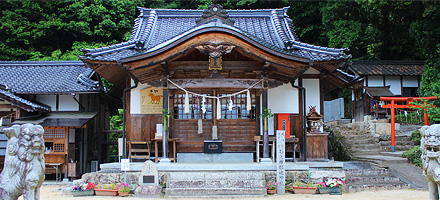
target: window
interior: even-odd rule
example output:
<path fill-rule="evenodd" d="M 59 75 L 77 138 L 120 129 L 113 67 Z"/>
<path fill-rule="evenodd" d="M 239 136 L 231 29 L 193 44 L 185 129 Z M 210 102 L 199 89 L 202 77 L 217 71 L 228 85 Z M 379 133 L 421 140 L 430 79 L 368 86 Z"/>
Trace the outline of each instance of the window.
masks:
<path fill-rule="evenodd" d="M 418 87 L 404 87 L 403 90 L 403 97 L 417 97 L 417 93 Z"/>
<path fill-rule="evenodd" d="M 189 113 L 184 113 L 184 109 L 185 93 L 182 93 L 178 94 L 174 94 L 173 97 L 173 105 L 174 119 L 199 119 L 200 114 L 202 119 L 212 119 L 212 105 L 213 99 L 207 98 L 205 98 L 206 112 L 202 113 L 201 109 L 202 103 L 202 98 L 191 94 L 189 94 Z M 209 94 L 204 94 L 207 95 Z"/>
<path fill-rule="evenodd" d="M 251 102 L 252 100 L 251 107 L 252 107 L 250 111 L 247 110 L 246 105 L 246 93 L 242 93 L 237 95 L 230 98 L 221 98 L 221 102 L 222 110 L 221 108 L 222 115 L 221 119 L 255 119 L 255 94 L 251 94 Z M 233 107 L 231 111 L 229 109 L 229 102 L 231 99 L 233 103 Z M 227 94 L 222 94 L 222 96 L 227 96 Z"/>
<path fill-rule="evenodd" d="M 199 119 L 199 114 L 201 119 L 213 119 L 213 104 L 216 103 L 216 100 L 211 98 L 205 98 L 206 113 L 202 112 L 201 108 L 203 104 L 202 101 L 202 97 L 189 94 L 189 113 L 184 113 L 184 109 L 185 93 L 175 93 L 172 100 L 173 104 L 174 119 Z M 252 107 L 249 112 L 246 108 L 246 93 L 242 93 L 229 98 L 225 97 L 220 99 L 221 103 L 221 119 L 255 119 L 256 115 L 255 108 L 255 94 L 251 94 Z M 228 106 L 230 98 L 233 102 L 233 107 L 230 112 Z M 229 94 L 222 94 L 219 96 L 226 96 Z M 206 93 L 203 95 L 212 95 Z"/>

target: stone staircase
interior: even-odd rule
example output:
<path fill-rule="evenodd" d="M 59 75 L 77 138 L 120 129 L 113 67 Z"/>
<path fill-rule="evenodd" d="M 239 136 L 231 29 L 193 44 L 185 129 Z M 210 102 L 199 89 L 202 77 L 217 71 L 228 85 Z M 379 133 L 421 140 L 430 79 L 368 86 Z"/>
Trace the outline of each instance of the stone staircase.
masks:
<path fill-rule="evenodd" d="M 397 189 L 406 189 L 410 188 L 410 185 L 402 181 L 397 177 L 391 174 L 389 170 L 385 169 L 377 168 L 379 169 L 344 169 L 346 176 L 346 183 L 345 192 L 355 192 L 369 190 L 378 190 L 382 189 L 386 190 Z"/>
<path fill-rule="evenodd" d="M 227 171 L 223 172 L 169 172 L 167 178 L 167 186 L 165 192 L 165 197 L 230 197 L 246 197 L 263 196 L 266 194 L 265 183 L 265 175 L 261 172 L 230 172 Z"/>
<path fill-rule="evenodd" d="M 382 152 L 387 152 L 391 151 L 391 135 L 382 136 L 378 134 L 371 133 L 369 129 L 367 124 L 361 123 L 351 123 L 349 124 L 345 124 L 334 127 L 333 131 L 340 134 L 345 140 L 346 145 L 352 155 L 356 156 L 359 155 L 378 155 Z M 396 132 L 396 138 L 395 151 L 405 151 L 415 146 L 411 140 L 411 133 L 414 129 L 414 127 L 408 127 Z"/>

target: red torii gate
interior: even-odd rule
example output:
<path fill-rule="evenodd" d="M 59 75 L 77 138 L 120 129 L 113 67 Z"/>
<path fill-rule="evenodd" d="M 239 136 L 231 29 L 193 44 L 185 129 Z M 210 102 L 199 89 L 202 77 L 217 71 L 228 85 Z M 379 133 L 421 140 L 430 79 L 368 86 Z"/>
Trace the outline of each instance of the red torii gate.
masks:
<path fill-rule="evenodd" d="M 391 110 L 391 151 L 395 153 L 395 108 L 423 108 L 422 106 L 409 104 L 413 101 L 416 100 L 420 101 L 421 100 L 435 100 L 437 99 L 436 95 L 431 97 L 380 97 L 381 102 L 382 101 L 388 101 L 392 102 L 390 104 L 382 105 L 382 108 L 390 108 Z M 429 125 L 428 122 L 428 115 L 425 108 L 424 118 L 425 120 L 425 125 Z M 399 105 L 394 102 L 406 102 L 406 105 Z M 432 106 L 435 107 L 435 105 Z"/>

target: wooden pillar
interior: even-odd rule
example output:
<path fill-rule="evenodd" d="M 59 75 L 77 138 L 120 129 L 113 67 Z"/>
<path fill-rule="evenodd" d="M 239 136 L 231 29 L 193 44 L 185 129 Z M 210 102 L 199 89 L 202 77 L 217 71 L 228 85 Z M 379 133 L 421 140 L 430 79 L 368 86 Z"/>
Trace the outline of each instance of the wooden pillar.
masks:
<path fill-rule="evenodd" d="M 167 77 L 165 77 L 162 79 L 163 89 L 163 108 L 167 113 L 169 110 L 169 103 L 168 86 L 168 82 Z M 164 127 L 163 127 L 166 131 L 163 132 L 163 137 L 162 135 L 163 141 L 163 159 L 167 158 L 168 152 L 168 139 L 169 129 L 167 125 L 168 125 L 170 119 L 171 118 L 167 119 L 166 123 L 164 123 Z"/>
<path fill-rule="evenodd" d="M 266 129 L 263 128 L 263 158 L 269 158 L 269 142 L 268 131 L 267 129 L 269 128 L 268 124 L 265 125 L 264 123 L 268 123 L 268 119 L 263 118 L 263 123 L 263 127 L 266 127 Z M 262 96 L 262 108 L 268 108 L 268 94 L 266 82 L 266 77 L 263 81 Z"/>

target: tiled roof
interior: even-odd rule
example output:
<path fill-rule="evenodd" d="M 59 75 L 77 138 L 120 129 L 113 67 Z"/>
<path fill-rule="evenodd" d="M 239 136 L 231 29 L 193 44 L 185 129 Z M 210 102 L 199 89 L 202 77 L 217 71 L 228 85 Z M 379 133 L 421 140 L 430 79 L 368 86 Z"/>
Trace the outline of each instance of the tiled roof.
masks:
<path fill-rule="evenodd" d="M 149 53 L 160 50 L 173 42 L 196 33 L 201 33 L 207 31 L 222 31 L 230 33 L 250 42 L 258 44 L 270 50 L 289 56 L 293 56 L 313 61 L 337 60 L 350 58 L 350 55 L 345 54 L 346 49 L 338 49 L 322 47 L 303 43 L 298 40 L 294 31 L 292 21 L 287 15 L 288 8 L 276 9 L 242 10 L 226 10 L 234 24 L 232 26 L 219 20 L 197 25 L 196 21 L 201 18 L 204 10 L 189 10 L 155 9 L 139 8 L 140 14 L 136 21 L 130 39 L 126 42 L 101 48 L 91 49 L 84 50 L 85 54 L 79 58 L 86 60 L 111 61 L 119 61 L 125 58 Z"/>
<path fill-rule="evenodd" d="M 0 89 L 0 100 L 2 100 L 11 103 L 11 104 L 19 107 L 29 112 L 34 111 L 41 110 L 46 111 L 50 111 L 51 109 L 49 106 L 33 102 L 22 98 L 17 96 L 10 92 L 6 90 Z"/>
<path fill-rule="evenodd" d="M 390 90 L 390 86 L 387 86 L 383 87 L 364 87 L 364 90 L 365 88 L 367 94 L 371 97 L 389 96 L 395 96 Z"/>
<path fill-rule="evenodd" d="M 391 60 L 376 60 L 374 61 L 353 61 L 350 66 L 351 70 L 359 75 L 402 75 L 407 76 L 418 75 L 422 75 L 424 70 L 424 61 L 413 61 Z"/>
<path fill-rule="evenodd" d="M 99 83 L 88 78 L 92 74 L 93 70 L 85 67 L 83 61 L 0 61 L 0 84 L 5 85 L 10 92 L 17 94 L 58 94 L 81 93 L 87 93 L 100 91 Z"/>

